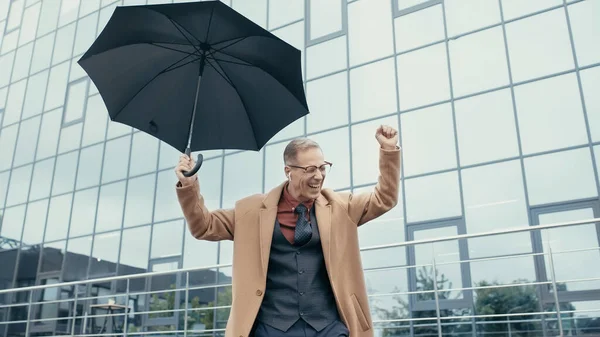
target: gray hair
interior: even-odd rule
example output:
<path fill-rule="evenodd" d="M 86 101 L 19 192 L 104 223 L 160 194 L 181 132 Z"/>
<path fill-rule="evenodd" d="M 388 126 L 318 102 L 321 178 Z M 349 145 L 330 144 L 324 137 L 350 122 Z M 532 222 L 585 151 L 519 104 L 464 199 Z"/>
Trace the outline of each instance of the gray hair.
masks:
<path fill-rule="evenodd" d="M 292 162 L 296 161 L 298 152 L 301 152 L 313 148 L 317 148 L 322 151 L 322 150 L 318 143 L 310 139 L 306 138 L 299 138 L 293 140 L 289 142 L 284 151 L 283 158 L 286 165 Z"/>

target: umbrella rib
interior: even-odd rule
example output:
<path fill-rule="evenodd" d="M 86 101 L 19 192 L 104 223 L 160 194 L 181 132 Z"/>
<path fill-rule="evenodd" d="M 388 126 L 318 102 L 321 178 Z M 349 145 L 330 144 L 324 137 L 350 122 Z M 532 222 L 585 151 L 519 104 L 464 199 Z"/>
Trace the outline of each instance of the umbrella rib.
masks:
<path fill-rule="evenodd" d="M 254 65 L 246 63 L 232 61 L 220 59 L 213 57 L 214 60 L 220 62 L 230 63 L 233 64 L 246 66 L 251 67 L 255 67 Z"/>
<path fill-rule="evenodd" d="M 166 73 L 170 71 L 172 71 L 187 65 L 194 62 L 198 61 L 201 58 L 197 57 L 199 58 L 194 59 L 183 64 L 177 65 L 179 66 L 174 66 L 174 64 L 164 69 L 161 73 Z M 180 60 L 181 61 L 184 59 Z"/>
<path fill-rule="evenodd" d="M 224 41 L 214 44 L 212 45 L 214 45 L 238 39 L 238 40 L 231 43 L 225 46 L 218 48 L 214 48 L 214 52 L 219 52 L 225 49 L 230 47 L 235 44 L 240 42 L 249 37 L 247 36 L 243 37 L 239 37 L 234 39 Z"/>
<path fill-rule="evenodd" d="M 222 75 L 217 68 L 209 61 L 210 59 L 208 58 L 206 59 L 209 65 L 210 66 L 229 84 L 233 87 L 234 86 L 233 83 L 229 77 L 225 74 L 223 69 L 222 69 L 219 64 L 219 70 L 220 68 L 223 73 Z M 217 64 L 218 66 L 218 62 L 214 62 Z"/>
<path fill-rule="evenodd" d="M 169 15 L 164 14 L 171 22 L 175 27 L 189 43 L 192 47 L 193 46 L 195 50 L 199 53 L 201 53 L 201 52 L 198 48 L 187 36 L 179 27 L 179 25 L 172 19 L 168 16 Z M 197 38 L 183 27 L 181 27 L 185 30 L 199 42 L 200 42 Z"/>
<path fill-rule="evenodd" d="M 215 4 L 214 2 L 211 10 L 211 14 L 209 20 L 208 26 L 205 38 L 205 39 L 203 40 L 208 41 L 208 38 L 211 26 L 213 16 L 214 14 Z"/>
<path fill-rule="evenodd" d="M 149 43 L 152 45 L 161 48 L 177 52 L 181 53 L 186 54 L 189 56 L 196 55 L 196 56 L 200 56 L 199 54 L 195 53 L 191 53 L 173 48 L 172 48 L 154 43 Z"/>

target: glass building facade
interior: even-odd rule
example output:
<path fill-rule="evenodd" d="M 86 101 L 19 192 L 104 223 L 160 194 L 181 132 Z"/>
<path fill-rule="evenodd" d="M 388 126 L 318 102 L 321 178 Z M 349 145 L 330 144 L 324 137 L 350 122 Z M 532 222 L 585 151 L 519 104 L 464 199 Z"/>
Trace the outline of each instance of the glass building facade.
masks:
<path fill-rule="evenodd" d="M 223 1 L 301 51 L 307 97 L 311 113 L 280 132 L 260 152 L 207 151 L 199 176 L 208 209 L 231 207 L 241 197 L 270 190 L 284 180 L 282 151 L 289 140 L 306 135 L 321 144 L 327 160 L 334 163 L 325 186 L 340 191 L 362 192 L 373 187 L 378 178 L 376 127 L 385 123 L 400 129 L 403 160 L 400 202 L 391 212 L 359 229 L 361 247 L 587 219 L 600 218 L 600 0 L 227 0 Z M 168 145 L 130 127 L 111 122 L 98 91 L 77 62 L 106 24 L 116 6 L 145 4 L 146 0 L 0 0 L 0 289 L 232 263 L 232 242 L 200 242 L 189 235 L 176 197 L 174 169 L 180 154 Z M 568 308 L 600 310 L 600 280 L 600 255 L 600 225 L 591 224 L 549 230 L 445 242 L 431 246 L 400 247 L 363 252 L 362 259 L 374 320 L 432 317 L 436 309 L 431 296 L 409 294 L 426 288 L 432 270 L 413 267 L 437 258 L 442 294 L 439 299 L 443 315 L 475 315 L 490 309 L 485 297 L 499 294 L 453 288 L 548 281 L 548 260 L 535 253 L 570 250 L 571 254 L 555 256 L 556 279 L 581 281 L 560 283 L 558 299 Z M 195 306 L 227 304 L 231 267 L 190 273 L 190 285 L 224 284 L 217 292 L 197 290 Z M 506 302 L 506 309 L 529 306 L 545 312 L 555 299 L 548 287 L 524 288 L 515 298 L 531 298 L 529 303 Z M 138 307 L 179 308 L 183 292 L 139 300 Z M 176 275 L 130 283 L 131 290 L 150 291 L 182 281 Z M 123 282 L 96 283 L 75 291 L 90 296 L 123 292 Z M 136 328 L 177 325 L 175 316 L 157 314 L 134 324 Z M 33 317 L 60 317 L 62 305 L 40 305 Z M 378 330 L 378 335 L 420 334 L 412 325 L 402 329 Z M 0 320 L 17 320 L 23 313 L 0 308 Z M 228 313 L 215 310 L 213 328 L 223 327 Z M 42 323 L 32 334 L 61 333 L 60 326 L 46 327 Z M 481 329 L 468 324 L 455 334 L 473 335 Z M 46 292 L 42 297 L 52 300 L 74 295 Z M 0 295 L 0 304 L 27 300 Z M 592 319 L 592 331 L 600 332 L 600 321 Z M 0 334 L 19 335 L 17 330 L 1 329 Z M 147 4 L 171 2 L 148 0 Z M 583 316 L 598 317 L 598 311 Z"/>

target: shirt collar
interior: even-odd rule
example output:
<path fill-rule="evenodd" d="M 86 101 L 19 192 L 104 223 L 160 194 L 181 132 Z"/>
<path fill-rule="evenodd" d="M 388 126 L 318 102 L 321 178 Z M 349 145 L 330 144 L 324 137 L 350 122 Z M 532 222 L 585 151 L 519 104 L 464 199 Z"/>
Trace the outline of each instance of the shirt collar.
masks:
<path fill-rule="evenodd" d="M 288 183 L 284 186 L 283 191 L 283 197 L 287 203 L 293 207 L 296 207 L 300 202 L 298 201 L 289 193 L 288 188 L 289 183 Z M 311 201 L 303 202 L 303 204 L 308 208 L 306 209 L 310 210 L 314 204 L 314 200 L 309 200 Z"/>

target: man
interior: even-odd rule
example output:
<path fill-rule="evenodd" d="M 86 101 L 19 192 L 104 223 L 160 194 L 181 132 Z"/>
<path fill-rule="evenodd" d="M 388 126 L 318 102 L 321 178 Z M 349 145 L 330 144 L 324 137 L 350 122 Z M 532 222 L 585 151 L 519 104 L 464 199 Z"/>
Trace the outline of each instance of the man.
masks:
<path fill-rule="evenodd" d="M 357 227 L 387 212 L 397 204 L 400 173 L 400 149 L 397 145 L 399 132 L 388 126 L 380 126 L 375 133 L 379 145 L 379 180 L 373 192 L 360 194 L 340 193 L 321 188 L 331 163 L 326 162 L 318 144 L 304 138 L 289 143 L 284 152 L 284 170 L 287 180 L 265 195 L 254 195 L 238 201 L 233 209 L 209 211 L 205 206 L 196 176 L 185 178 L 180 171 L 190 170 L 195 164 L 190 157 L 182 155 L 175 170 L 179 181 L 176 188 L 178 198 L 192 235 L 198 239 L 214 241 L 221 240 L 234 240 L 232 306 L 226 332 L 226 337 L 273 337 L 284 336 L 323 337 L 336 336 L 373 337 L 372 323 L 359 251 Z"/>

